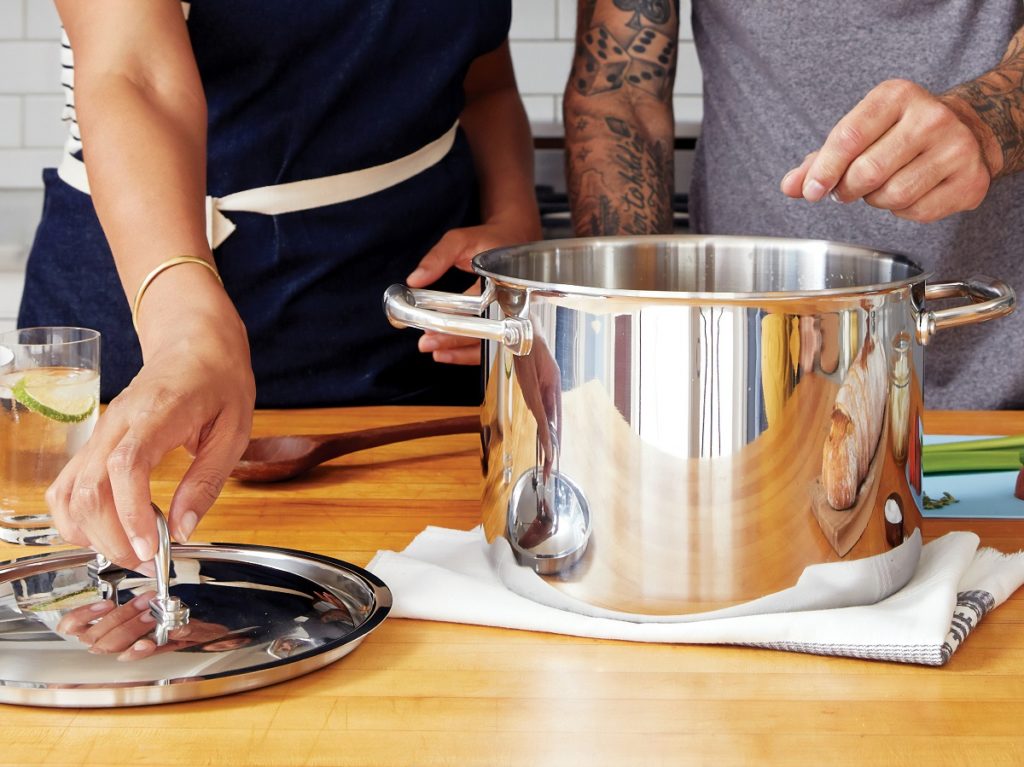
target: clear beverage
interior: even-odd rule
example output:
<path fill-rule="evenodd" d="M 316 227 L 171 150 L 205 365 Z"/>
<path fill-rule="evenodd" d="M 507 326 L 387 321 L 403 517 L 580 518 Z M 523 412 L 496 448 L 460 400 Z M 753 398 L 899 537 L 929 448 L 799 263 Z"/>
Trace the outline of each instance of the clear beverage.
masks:
<path fill-rule="evenodd" d="M 16 543 L 45 545 L 61 542 L 52 524 L 44 496 L 46 490 L 70 459 L 88 440 L 99 417 L 98 333 L 81 329 L 33 329 L 29 331 L 16 331 L 22 344 L 13 343 L 9 333 L 0 339 L 0 354 L 7 354 L 6 364 L 0 364 L 0 540 Z M 95 353 L 84 347 L 71 331 L 90 334 Z M 56 330 L 67 331 L 50 338 Z M 73 365 L 58 364 L 65 361 Z"/>

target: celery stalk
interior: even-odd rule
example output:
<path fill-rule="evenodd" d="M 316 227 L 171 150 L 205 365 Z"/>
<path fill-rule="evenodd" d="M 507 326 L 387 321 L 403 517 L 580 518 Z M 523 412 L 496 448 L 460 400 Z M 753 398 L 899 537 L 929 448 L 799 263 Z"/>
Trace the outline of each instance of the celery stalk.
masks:
<path fill-rule="evenodd" d="M 977 450 L 997 450 L 1014 448 L 1018 451 L 1024 447 L 1024 435 L 1013 435 L 1011 436 L 930 444 L 925 444 L 922 449 L 924 455 L 951 452 L 963 452 Z"/>
<path fill-rule="evenodd" d="M 970 449 L 966 450 L 924 453 L 922 457 L 922 469 L 924 474 L 1003 471 L 1016 470 L 1021 468 L 1021 451 L 1017 449 L 985 450 Z"/>

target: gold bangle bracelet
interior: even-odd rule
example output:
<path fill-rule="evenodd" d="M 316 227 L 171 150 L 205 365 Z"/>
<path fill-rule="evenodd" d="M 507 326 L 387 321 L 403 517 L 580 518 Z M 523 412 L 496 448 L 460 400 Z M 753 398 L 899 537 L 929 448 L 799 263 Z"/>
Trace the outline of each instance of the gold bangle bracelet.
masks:
<path fill-rule="evenodd" d="M 133 326 L 138 334 L 138 314 L 142 299 L 146 291 L 155 278 L 168 269 L 178 265 L 194 263 L 203 266 L 212 272 L 222 286 L 223 282 L 214 265 L 205 259 L 193 256 L 183 256 L 171 258 L 161 263 L 148 273 L 139 286 L 132 305 L 131 314 Z"/>

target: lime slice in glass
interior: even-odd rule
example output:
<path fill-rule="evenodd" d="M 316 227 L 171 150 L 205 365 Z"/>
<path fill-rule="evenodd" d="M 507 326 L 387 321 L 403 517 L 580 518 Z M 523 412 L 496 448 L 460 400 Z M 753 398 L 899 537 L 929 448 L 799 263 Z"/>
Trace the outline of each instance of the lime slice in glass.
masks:
<path fill-rule="evenodd" d="M 96 380 L 95 373 L 66 368 L 41 368 L 22 377 L 14 385 L 11 390 L 14 399 L 26 408 L 52 420 L 65 423 L 77 423 L 85 420 L 93 414 L 97 404 L 95 393 Z"/>

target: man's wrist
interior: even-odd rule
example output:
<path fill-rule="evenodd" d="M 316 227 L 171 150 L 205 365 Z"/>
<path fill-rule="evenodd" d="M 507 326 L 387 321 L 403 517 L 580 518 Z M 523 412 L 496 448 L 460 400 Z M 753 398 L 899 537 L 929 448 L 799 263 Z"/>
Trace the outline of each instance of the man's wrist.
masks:
<path fill-rule="evenodd" d="M 985 99 L 978 85 L 972 81 L 952 88 L 938 97 L 961 121 L 973 134 L 978 143 L 981 156 L 993 179 L 1002 173 L 1004 166 L 1004 157 L 999 138 L 978 112 L 974 105 Z"/>

